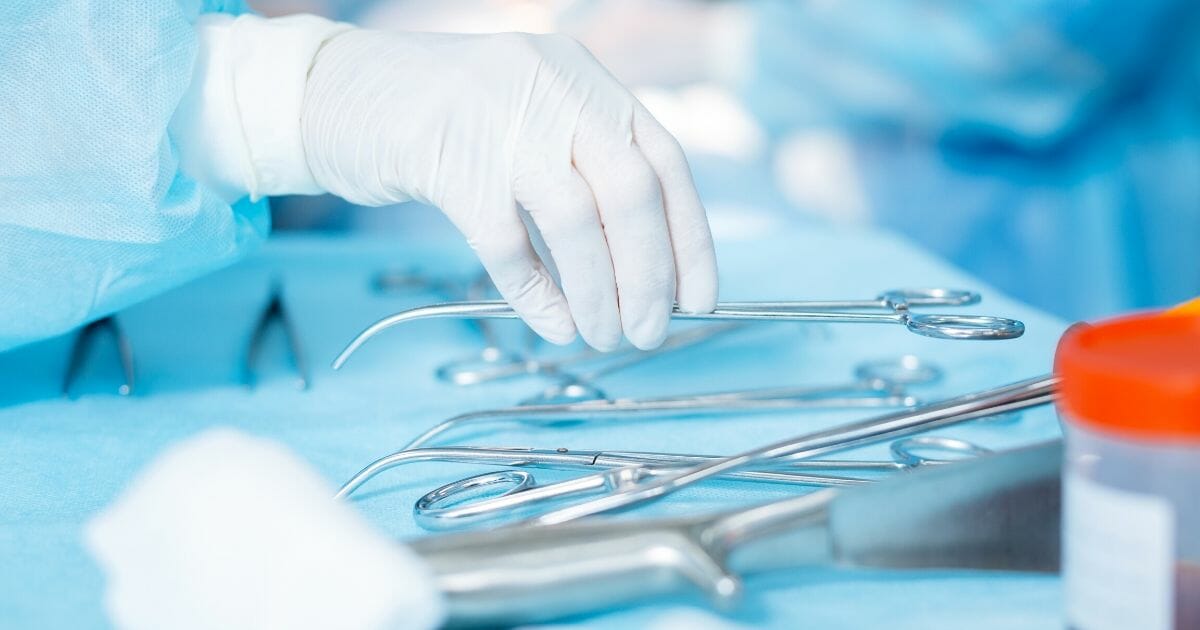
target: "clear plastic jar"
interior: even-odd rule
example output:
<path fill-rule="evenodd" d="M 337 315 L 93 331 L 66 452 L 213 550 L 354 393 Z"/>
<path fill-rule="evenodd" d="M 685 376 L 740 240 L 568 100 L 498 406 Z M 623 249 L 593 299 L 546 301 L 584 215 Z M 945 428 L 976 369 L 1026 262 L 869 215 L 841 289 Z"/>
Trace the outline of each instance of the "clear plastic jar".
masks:
<path fill-rule="evenodd" d="M 1061 379 L 1059 408 L 1066 432 L 1066 459 L 1064 470 L 1063 575 L 1067 627 L 1080 630 L 1135 629 L 1200 629 L 1200 317 L 1168 317 L 1150 313 L 1072 329 L 1062 338 L 1056 358 L 1056 371 Z"/>

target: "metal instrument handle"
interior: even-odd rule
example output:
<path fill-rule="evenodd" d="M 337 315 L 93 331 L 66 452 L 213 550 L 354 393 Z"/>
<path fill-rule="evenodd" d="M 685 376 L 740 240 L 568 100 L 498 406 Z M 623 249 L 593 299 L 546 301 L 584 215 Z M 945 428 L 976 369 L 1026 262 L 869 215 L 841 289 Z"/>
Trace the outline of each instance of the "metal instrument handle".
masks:
<path fill-rule="evenodd" d="M 1003 340 L 1016 338 L 1024 335 L 1025 327 L 1023 323 L 1012 319 L 989 316 L 967 315 L 917 314 L 907 314 L 904 323 L 910 331 L 924 336 L 941 339 L 962 340 L 970 339 L 987 340 Z"/>
<path fill-rule="evenodd" d="M 630 507 L 658 499 L 701 480 L 786 456 L 814 456 L 923 432 L 982 417 L 1047 404 L 1053 401 L 1057 380 L 1055 376 L 1044 376 L 985 391 L 957 397 L 908 411 L 888 415 L 809 434 L 775 443 L 723 459 L 666 474 L 647 483 L 640 483 L 626 490 L 562 508 L 535 518 L 530 522 L 543 525 L 565 522 L 592 515 Z"/>
<path fill-rule="evenodd" d="M 674 307 L 671 318 L 694 320 L 743 320 L 902 324 L 918 334 L 945 339 L 1006 339 L 1021 336 L 1025 326 L 1016 320 L 986 316 L 910 315 L 907 310 L 912 306 L 944 305 L 945 300 L 956 306 L 978 302 L 978 295 L 970 292 L 939 289 L 889 291 L 875 300 L 832 302 L 810 301 L 745 302 L 719 303 L 711 313 L 688 313 Z M 520 317 L 505 302 L 496 300 L 438 304 L 411 309 L 380 319 L 360 333 L 334 360 L 333 369 L 339 369 L 362 344 L 381 331 L 404 322 L 432 318 L 485 319 L 499 318 L 514 319 Z M 852 312 L 871 309 L 888 311 L 882 313 Z"/>
<path fill-rule="evenodd" d="M 518 471 L 505 471 L 478 475 L 444 485 L 428 493 L 419 499 L 414 507 L 414 519 L 421 527 L 432 530 L 446 530 L 495 521 L 507 521 L 543 511 L 540 505 L 566 502 L 581 496 L 617 491 L 639 482 L 646 477 L 657 473 L 654 469 L 639 464 L 608 470 L 542 486 L 533 484 L 531 475 Z M 487 487 L 498 485 L 512 486 L 497 496 L 480 499 L 471 499 L 487 493 Z M 437 505 L 458 498 L 457 505 L 442 507 Z"/>
<path fill-rule="evenodd" d="M 990 454 L 992 450 L 963 440 L 934 436 L 915 436 L 894 441 L 890 446 L 890 451 L 894 460 L 907 467 L 914 467 L 950 463 L 966 458 Z M 952 457 L 938 458 L 930 457 L 921 455 L 919 451 L 940 451 L 948 453 Z"/>

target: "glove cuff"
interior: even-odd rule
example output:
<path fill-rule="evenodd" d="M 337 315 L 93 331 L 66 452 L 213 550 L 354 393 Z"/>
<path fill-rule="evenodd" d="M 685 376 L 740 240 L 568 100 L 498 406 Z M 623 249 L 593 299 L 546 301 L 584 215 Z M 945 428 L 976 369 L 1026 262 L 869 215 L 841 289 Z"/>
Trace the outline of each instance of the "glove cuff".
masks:
<path fill-rule="evenodd" d="M 194 80 L 170 125 L 180 151 L 183 171 L 216 191 L 230 202 L 248 194 L 252 199 L 279 194 L 316 194 L 324 192 L 313 177 L 306 160 L 300 125 L 308 73 L 318 50 L 330 38 L 353 27 L 311 15 L 296 15 L 270 19 L 248 14 L 234 18 L 225 14 L 202 15 L 197 22 L 199 48 Z"/>

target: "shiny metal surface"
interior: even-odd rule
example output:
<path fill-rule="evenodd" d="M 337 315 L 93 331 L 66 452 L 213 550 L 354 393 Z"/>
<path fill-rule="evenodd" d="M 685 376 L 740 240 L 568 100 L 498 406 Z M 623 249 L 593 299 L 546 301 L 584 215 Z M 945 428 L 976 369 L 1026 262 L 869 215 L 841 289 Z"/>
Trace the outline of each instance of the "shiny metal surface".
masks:
<path fill-rule="evenodd" d="M 719 460 L 717 456 L 625 452 L 621 453 L 597 453 L 592 467 L 618 466 L 622 469 L 607 474 L 591 476 L 577 481 L 539 486 L 531 473 L 524 471 L 500 471 L 472 476 L 442 486 L 423 495 L 414 506 L 414 519 L 423 528 L 431 530 L 448 530 L 513 518 L 539 509 L 541 504 L 619 490 L 630 486 L 645 478 L 668 473 L 665 465 L 692 465 Z M 781 459 L 773 470 L 735 472 L 722 477 L 730 479 L 824 487 L 844 487 L 871 483 L 871 479 L 793 472 L 800 470 L 828 470 L 898 471 L 921 466 L 951 463 L 967 457 L 991 454 L 991 450 L 964 441 L 932 436 L 919 436 L 898 440 L 891 445 L 894 461 L 822 461 L 795 459 Z M 955 454 L 952 459 L 939 459 L 918 454 L 932 449 Z"/>
<path fill-rule="evenodd" d="M 339 489 L 336 498 L 345 498 L 382 472 L 407 464 L 425 461 L 454 462 L 468 464 L 491 464 L 521 468 L 572 470 L 590 470 L 659 465 L 665 467 L 719 460 L 721 456 L 637 451 L 598 451 L 586 450 L 453 446 L 408 449 L 396 452 L 375 461 L 357 473 Z M 727 479 L 781 483 L 811 486 L 855 485 L 870 481 L 866 479 L 810 474 L 801 471 L 827 470 L 892 471 L 907 467 L 902 463 L 846 460 L 828 461 L 783 460 L 758 469 L 748 469 L 721 477 Z M 493 485 L 506 482 L 522 489 L 533 483 L 532 477 L 519 476 L 500 477 Z M 456 482 L 442 487 L 455 486 Z"/>
<path fill-rule="evenodd" d="M 475 384 L 473 375 L 497 370 L 506 371 L 524 363 L 536 343 L 536 335 L 528 331 L 523 348 L 512 350 L 506 348 L 499 333 L 488 319 L 469 320 L 470 325 L 481 335 L 484 344 L 477 354 L 448 362 L 436 371 L 438 378 L 461 385 Z M 481 271 L 466 281 L 425 274 L 415 270 L 385 270 L 377 273 L 372 280 L 372 287 L 378 293 L 386 295 L 416 291 L 438 294 L 444 299 L 456 301 L 461 300 L 469 301 L 489 299 L 497 295 L 489 275 Z"/>
<path fill-rule="evenodd" d="M 706 342 L 741 328 L 741 324 L 728 323 L 683 330 L 670 334 L 660 347 L 647 351 L 642 351 L 632 347 L 624 347 L 609 353 L 588 349 L 566 357 L 555 359 L 542 359 L 509 354 L 507 360 L 494 360 L 485 365 L 472 361 L 451 361 L 439 367 L 436 373 L 439 379 L 459 385 L 474 385 L 526 375 L 537 374 L 560 378 L 563 385 L 588 383 L 602 376 L 613 373 L 662 355 Z M 603 363 L 600 367 L 583 374 L 571 374 L 568 369 L 596 362 Z M 561 394 L 544 394 L 543 399 L 562 398 Z M 588 399 L 597 398 L 601 395 L 591 395 Z"/>
<path fill-rule="evenodd" d="M 542 486 L 527 471 L 503 471 L 480 474 L 446 484 L 423 495 L 414 506 L 414 519 L 425 529 L 444 530 L 517 518 L 543 509 L 543 505 L 618 490 L 644 478 L 665 474 L 673 467 L 719 461 L 720 456 L 636 451 L 575 451 L 564 448 L 551 449 L 476 447 L 410 448 L 373 461 L 340 488 L 335 498 L 346 498 L 382 472 L 410 463 L 429 461 L 503 465 L 512 467 L 574 470 L 621 469 L 575 480 Z M 967 457 L 990 454 L 990 450 L 964 441 L 934 436 L 919 436 L 898 440 L 892 444 L 893 461 L 821 460 L 786 457 L 770 462 L 758 469 L 748 469 L 718 476 L 724 479 L 822 487 L 839 487 L 871 483 L 874 479 L 827 474 L 834 471 L 895 472 L 915 467 L 951 463 Z M 920 453 L 945 452 L 951 457 L 939 458 Z"/>
<path fill-rule="evenodd" d="M 636 505 L 657 499 L 702 480 L 750 470 L 779 472 L 780 467 L 798 466 L 803 459 L 890 439 L 901 440 L 891 446 L 899 467 L 947 462 L 921 455 L 918 451 L 931 449 L 966 456 L 986 454 L 988 450 L 970 443 L 942 438 L 908 436 L 971 420 L 1052 403 L 1057 380 L 1049 375 L 982 392 L 965 395 L 922 407 L 812 433 L 730 457 L 718 457 L 654 454 L 655 461 L 630 461 L 628 452 L 608 461 L 621 468 L 536 487 L 523 478 L 520 489 L 455 508 L 419 509 L 416 515 L 422 526 L 441 529 L 507 521 L 542 512 L 527 522 L 534 524 L 553 524 Z M 401 463 L 420 458 L 422 449 L 400 451 L 373 462 L 348 481 L 336 495 L 344 498 L 374 476 Z M 535 458 L 526 451 L 508 451 L 499 454 L 510 465 L 539 465 L 553 462 L 591 465 L 576 459 L 577 454 L 563 450 L 553 454 L 539 453 Z M 432 493 L 441 498 L 421 504 L 428 508 L 452 496 L 465 484 L 451 484 Z M 595 495 L 594 499 L 581 502 L 573 501 Z M 868 462 L 878 471 L 881 462 Z"/>
<path fill-rule="evenodd" d="M 688 313 L 675 309 L 671 318 L 692 320 L 773 321 L 796 321 L 838 323 L 899 324 L 918 334 L 942 339 L 1012 339 L 1024 334 L 1024 325 L 1019 321 L 998 317 L 969 315 L 912 314 L 909 307 L 942 306 L 962 306 L 979 301 L 978 293 L 938 289 L 889 291 L 873 300 L 741 302 L 720 303 L 711 313 Z M 473 301 L 431 305 L 407 310 L 381 319 L 368 327 L 349 343 L 333 362 L 333 369 L 340 369 L 354 352 L 373 336 L 387 329 L 405 322 L 433 318 L 486 319 L 499 318 L 516 319 L 518 315 L 502 301 Z"/>
<path fill-rule="evenodd" d="M 531 524 L 554 524 L 637 505 L 658 499 L 707 478 L 788 456 L 815 456 L 890 439 L 900 438 L 970 420 L 1047 404 L 1053 401 L 1057 378 L 1052 376 L 1044 376 L 981 392 L 965 395 L 914 409 L 812 433 L 751 450 L 731 457 L 653 477 L 648 481 L 629 485 L 624 489 L 590 500 L 554 510 L 529 520 Z"/>
<path fill-rule="evenodd" d="M 519 350 L 506 350 L 500 336 L 488 319 L 475 319 L 470 321 L 483 338 L 484 346 L 476 355 L 449 361 L 438 367 L 435 374 L 440 380 L 462 386 L 467 386 L 532 375 L 548 377 L 558 382 L 522 404 L 554 404 L 607 398 L 606 394 L 593 382 L 597 379 L 672 352 L 696 346 L 742 328 L 742 324 L 726 323 L 672 332 L 659 347 L 645 352 L 629 346 L 607 353 L 588 348 L 569 356 L 550 359 L 533 356 L 538 337 L 531 331 L 527 331 L 525 347 Z M 416 290 L 437 293 L 450 300 L 482 300 L 496 294 L 490 278 L 486 273 L 481 273 L 469 282 L 454 281 L 426 275 L 410 270 L 386 270 L 375 274 L 372 285 L 377 292 L 387 294 Z M 600 364 L 582 373 L 571 371 L 590 364 Z"/>
<path fill-rule="evenodd" d="M 701 594 L 718 608 L 736 607 L 745 575 L 823 565 L 893 568 L 941 567 L 990 570 L 1055 571 L 1059 563 L 1061 443 L 1055 442 L 906 474 L 860 488 L 832 489 L 718 515 L 635 521 L 599 519 L 541 527 L 516 527 L 429 537 L 407 543 L 428 565 L 448 605 L 448 626 L 498 626 L 537 622 L 688 593 Z"/>
<path fill-rule="evenodd" d="M 464 413 L 437 424 L 410 441 L 404 448 L 415 448 L 428 445 L 433 440 L 461 427 L 504 422 L 552 426 L 594 421 L 617 421 L 632 418 L 784 412 L 812 409 L 913 407 L 920 401 L 908 392 L 906 386 L 934 383 L 943 376 L 939 369 L 909 354 L 896 359 L 865 362 L 855 368 L 856 379 L 844 384 L 746 389 L 638 399 L 604 399 L 521 405 L 514 407 Z"/>

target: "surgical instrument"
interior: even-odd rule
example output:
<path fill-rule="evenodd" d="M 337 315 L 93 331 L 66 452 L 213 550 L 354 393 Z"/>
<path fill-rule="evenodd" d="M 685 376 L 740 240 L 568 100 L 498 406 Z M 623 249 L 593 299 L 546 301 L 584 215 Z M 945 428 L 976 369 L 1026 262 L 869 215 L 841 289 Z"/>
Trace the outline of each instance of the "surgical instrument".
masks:
<path fill-rule="evenodd" d="M 726 473 L 780 463 L 781 458 L 787 458 L 787 463 L 888 440 L 898 439 L 980 418 L 1047 404 L 1053 401 L 1057 378 L 1044 376 L 984 391 L 956 397 L 912 409 L 818 431 L 693 466 L 676 465 L 664 472 L 661 465 L 636 465 L 610 470 L 478 502 L 473 506 L 477 510 L 486 510 L 486 521 L 512 520 L 533 515 L 526 523 L 544 525 L 561 523 L 618 509 L 628 508 L 663 497 L 694 483 Z M 607 494 L 586 501 L 571 503 L 578 496 L 602 491 Z M 553 508 L 559 503 L 570 503 L 565 507 Z M 369 467 L 358 475 L 371 471 Z"/>
<path fill-rule="evenodd" d="M 1053 403 L 1058 380 L 1055 376 L 1047 375 L 980 392 L 964 395 L 917 408 L 811 433 L 754 449 L 716 461 L 655 476 L 644 482 L 648 475 L 633 469 L 622 475 L 611 494 L 544 513 L 531 519 L 530 523 L 553 524 L 629 507 L 656 500 L 699 481 L 785 456 L 815 456 L 952 425 L 975 419 Z M 525 509 L 536 500 L 536 495 L 530 502 L 513 501 L 514 512 Z"/>
<path fill-rule="evenodd" d="M 415 448 L 426 445 L 434 438 L 460 427 L 507 421 L 551 426 L 599 420 L 613 421 L 631 417 L 666 417 L 694 415 L 739 414 L 751 412 L 781 412 L 810 409 L 901 407 L 913 407 L 920 401 L 907 393 L 905 386 L 931 383 L 941 378 L 941 371 L 910 354 L 898 359 L 866 362 L 855 368 L 855 381 L 846 384 L 752 389 L 639 399 L 599 399 L 540 404 L 524 404 L 514 407 L 463 413 L 437 424 L 408 443 L 405 448 Z"/>
<path fill-rule="evenodd" d="M 639 602 L 699 591 L 717 608 L 729 610 L 739 602 L 745 577 L 766 572 L 828 566 L 897 569 L 932 568 L 1053 572 L 1059 569 L 1061 442 L 1051 442 L 982 457 L 952 466 L 925 469 L 862 487 L 831 489 L 720 514 L 625 521 L 595 520 L 538 528 L 516 527 L 425 537 L 405 542 L 425 561 L 448 606 L 447 627 L 524 625 L 607 609 L 625 609 Z"/>
<path fill-rule="evenodd" d="M 538 358 L 528 355 L 532 342 L 523 354 L 503 350 L 497 333 L 486 319 L 473 320 L 484 339 L 485 346 L 477 356 L 449 361 L 438 368 L 434 374 L 442 381 L 465 386 L 530 375 L 539 375 L 556 378 L 560 381 L 532 399 L 526 400 L 525 404 L 566 402 L 607 397 L 594 383 L 596 379 L 638 364 L 660 355 L 698 345 L 741 327 L 735 322 L 681 331 L 670 334 L 659 348 L 644 352 L 628 346 L 608 354 L 590 348 L 562 358 Z M 493 292 L 490 276 L 482 272 L 471 283 L 462 283 L 406 271 L 386 271 L 375 274 L 374 283 L 377 291 L 386 292 L 402 289 L 419 289 L 437 293 L 448 299 L 479 299 Z M 567 368 L 602 361 L 601 366 L 585 374 L 568 373 Z"/>
<path fill-rule="evenodd" d="M 73 387 L 95 346 L 95 339 L 101 334 L 108 334 L 117 352 L 123 378 L 123 382 L 118 388 L 118 393 L 124 397 L 134 394 L 135 376 L 135 365 L 132 344 L 114 316 L 108 316 L 88 324 L 81 329 L 75 338 L 62 384 L 62 394 L 70 398 Z"/>
<path fill-rule="evenodd" d="M 660 355 L 701 344 L 743 327 L 735 322 L 688 329 L 670 334 L 660 347 L 647 351 L 642 351 L 632 347 L 625 347 L 614 352 L 606 353 L 588 349 L 566 357 L 555 359 L 522 358 L 513 356 L 507 361 L 495 360 L 484 366 L 462 361 L 449 362 L 438 368 L 437 375 L 442 380 L 460 385 L 472 385 L 525 375 L 540 374 L 559 377 L 567 387 L 574 386 L 586 392 L 570 399 L 595 398 L 604 396 L 590 381 L 640 363 Z M 604 365 L 584 375 L 569 374 L 563 369 L 597 361 L 605 361 Z M 559 397 L 547 395 L 542 398 L 546 400 Z"/>
<path fill-rule="evenodd" d="M 589 470 L 597 468 L 613 468 L 637 464 L 695 464 L 715 460 L 719 456 L 637 451 L 548 449 L 465 446 L 412 448 L 398 451 L 375 461 L 357 473 L 339 489 L 336 498 L 346 498 L 379 474 L 398 466 L 414 462 L 435 461 L 475 464 L 493 464 L 522 468 Z M 892 472 L 920 466 L 941 464 L 992 451 L 962 440 L 932 436 L 917 436 L 898 440 L 891 445 L 892 461 L 834 460 L 819 460 L 785 457 L 762 468 L 728 475 L 722 478 L 775 481 L 805 485 L 852 485 L 869 481 L 868 479 L 799 476 L 796 471 L 839 470 L 874 472 Z M 960 457 L 932 458 L 920 454 L 930 450 L 939 450 Z M 533 478 L 524 478 L 526 486 Z"/>
<path fill-rule="evenodd" d="M 382 271 L 374 276 L 372 284 L 376 292 L 389 293 L 401 290 L 416 289 L 436 294 L 447 300 L 476 300 L 488 298 L 496 292 L 488 274 L 482 271 L 468 281 L 431 276 L 412 271 Z M 473 384 L 467 381 L 461 382 L 455 379 L 456 373 L 460 371 L 468 375 L 476 371 L 487 371 L 492 365 L 509 366 L 521 364 L 527 360 L 522 356 L 532 350 L 538 337 L 526 329 L 526 352 L 516 352 L 505 349 L 501 341 L 501 336 L 490 321 L 483 319 L 469 320 L 471 325 L 482 337 L 485 346 L 475 355 L 467 358 L 453 360 L 437 370 L 436 374 L 439 379 L 461 385 Z"/>
<path fill-rule="evenodd" d="M 258 379 L 258 368 L 265 344 L 268 331 L 273 327 L 278 327 L 283 334 L 289 359 L 297 375 L 296 385 L 299 390 L 308 390 L 311 381 L 308 366 L 298 333 L 285 305 L 282 286 L 282 282 L 277 279 L 272 282 L 270 297 L 253 330 L 244 357 L 242 381 L 246 385 L 254 388 Z"/>
<path fill-rule="evenodd" d="M 601 476 L 581 477 L 578 484 L 566 482 L 540 486 L 528 471 L 514 470 L 479 474 L 444 485 L 427 493 L 417 500 L 413 510 L 414 519 L 419 526 L 431 530 L 446 530 L 487 522 L 499 515 L 503 518 L 507 503 L 506 498 L 525 492 L 544 493 L 540 501 L 603 492 L 612 486 Z M 812 460 L 782 459 L 776 463 L 781 468 L 749 471 L 744 477 L 732 472 L 729 479 L 828 487 L 840 487 L 870 483 L 871 479 L 804 473 L 800 471 L 826 470 L 899 471 L 926 465 L 940 465 L 979 455 L 990 454 L 992 450 L 964 441 L 934 436 L 919 436 L 898 440 L 890 446 L 894 461 Z M 617 468 L 614 475 L 622 475 L 632 465 L 644 465 L 651 476 L 664 473 L 669 469 L 654 467 L 658 464 L 695 465 L 721 459 L 715 456 L 615 451 L 593 454 L 595 467 Z M 934 449 L 943 450 L 957 455 L 949 459 L 933 459 L 918 453 Z M 508 488 L 494 498 L 474 499 L 492 494 L 495 486 Z M 444 503 L 454 503 L 448 507 L 440 507 Z"/>
<path fill-rule="evenodd" d="M 379 459 L 357 473 L 338 490 L 334 498 L 347 498 L 379 474 L 405 464 L 433 461 L 555 470 L 587 470 L 610 469 L 643 464 L 675 465 L 700 463 L 718 459 L 719 456 L 637 451 L 607 451 L 471 446 L 449 446 L 406 449 Z M 897 462 L 881 462 L 842 460 L 821 461 L 811 460 L 794 462 L 778 462 L 761 468 L 749 469 L 723 477 L 729 479 L 803 485 L 829 486 L 868 483 L 870 479 L 806 474 L 800 471 L 823 470 L 844 470 L 874 472 L 898 470 L 909 466 Z M 446 485 L 425 495 L 443 495 L 441 501 L 468 489 L 474 476 Z M 496 481 L 492 485 L 503 483 L 517 485 L 516 491 L 529 488 L 535 479 L 522 471 L 513 471 L 521 475 Z"/>
<path fill-rule="evenodd" d="M 345 483 L 334 498 L 345 499 L 382 472 L 410 463 L 436 461 L 472 464 L 494 464 L 517 468 L 576 470 L 617 469 L 616 474 L 632 466 L 650 466 L 650 474 L 660 474 L 672 466 L 700 464 L 718 460 L 720 456 L 636 451 L 594 451 L 582 450 L 459 446 L 409 449 L 394 453 L 373 462 Z M 581 477 L 581 484 L 562 483 L 540 486 L 529 472 L 522 470 L 507 470 L 476 475 L 440 486 L 418 499 L 413 509 L 415 521 L 424 528 L 434 530 L 454 528 L 504 518 L 505 497 L 533 490 L 540 493 L 552 492 L 540 500 L 594 494 L 607 488 L 602 479 L 593 476 Z M 916 436 L 895 441 L 890 447 L 891 461 L 837 460 L 816 460 L 786 457 L 763 466 L 720 476 L 730 480 L 824 487 L 859 485 L 872 482 L 871 478 L 835 476 L 820 472 L 847 471 L 874 473 L 903 471 L 922 466 L 947 464 L 964 458 L 990 454 L 991 450 L 965 441 L 937 436 Z M 507 488 L 496 499 L 471 500 L 493 491 L 498 486 Z M 950 457 L 938 458 L 921 454 L 940 450 Z M 456 507 L 440 507 L 445 502 L 454 502 Z"/>
<path fill-rule="evenodd" d="M 1024 325 L 1016 320 L 989 316 L 967 315 L 912 314 L 909 307 L 936 306 L 963 306 L 977 303 L 981 297 L 974 292 L 940 289 L 891 290 L 872 300 L 739 302 L 721 303 L 710 313 L 688 313 L 675 308 L 671 316 L 676 319 L 720 320 L 806 321 L 811 322 L 898 324 L 917 334 L 942 339 L 1012 339 L 1024 334 Z M 361 345 L 380 332 L 404 322 L 432 318 L 451 318 L 468 319 L 495 318 L 514 319 L 519 317 L 505 302 L 494 300 L 438 304 L 410 309 L 384 318 L 367 327 L 333 361 L 333 368 L 338 370 Z"/>

